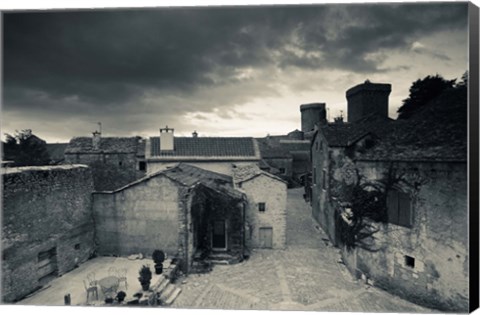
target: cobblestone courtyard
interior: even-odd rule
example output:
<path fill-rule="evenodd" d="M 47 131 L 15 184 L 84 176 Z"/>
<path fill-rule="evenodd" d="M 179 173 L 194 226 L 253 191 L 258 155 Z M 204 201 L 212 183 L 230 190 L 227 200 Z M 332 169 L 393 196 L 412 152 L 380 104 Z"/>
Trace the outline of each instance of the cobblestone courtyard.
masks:
<path fill-rule="evenodd" d="M 211 273 L 189 276 L 182 286 L 182 292 L 172 306 L 178 308 L 264 309 L 277 310 L 353 311 L 362 312 L 430 312 L 434 311 L 410 303 L 376 288 L 367 286 L 351 277 L 344 265 L 338 263 L 340 257 L 339 252 L 326 241 L 327 237 L 315 224 L 311 217 L 310 207 L 302 200 L 303 189 L 292 189 L 288 191 L 287 218 L 287 248 L 283 250 L 257 250 L 252 252 L 250 259 L 239 264 L 227 266 L 216 265 Z"/>

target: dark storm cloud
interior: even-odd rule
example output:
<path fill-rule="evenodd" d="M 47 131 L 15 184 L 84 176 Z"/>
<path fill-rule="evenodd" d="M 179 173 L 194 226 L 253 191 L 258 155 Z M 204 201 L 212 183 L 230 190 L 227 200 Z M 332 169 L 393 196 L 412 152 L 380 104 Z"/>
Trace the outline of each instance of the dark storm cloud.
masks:
<path fill-rule="evenodd" d="M 369 58 L 369 54 L 390 49 L 409 49 L 416 36 L 423 36 L 439 31 L 466 27 L 467 7 L 465 3 L 452 4 L 404 5 L 338 5 L 299 7 L 232 8 L 92 11 L 27 13 L 5 13 L 4 21 L 4 110 L 50 110 L 52 116 L 91 112 L 95 108 L 98 114 L 127 114 L 149 109 L 138 102 L 149 91 L 172 98 L 190 95 L 199 89 L 239 83 L 238 70 L 247 67 L 257 69 L 297 67 L 307 69 L 332 68 L 358 72 L 389 71 L 380 67 L 380 60 Z M 174 110 L 179 114 L 188 111 L 208 111 L 214 107 L 206 102 L 186 104 L 176 101 Z M 232 92 L 232 102 L 246 99 L 246 91 L 238 91 L 238 97 Z M 260 89 L 247 91 L 250 97 L 255 97 Z"/>

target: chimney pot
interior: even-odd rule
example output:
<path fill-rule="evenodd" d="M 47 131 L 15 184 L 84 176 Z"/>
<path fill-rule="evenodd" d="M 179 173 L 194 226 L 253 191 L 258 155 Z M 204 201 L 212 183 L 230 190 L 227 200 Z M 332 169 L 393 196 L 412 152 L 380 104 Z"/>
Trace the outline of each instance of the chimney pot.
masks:
<path fill-rule="evenodd" d="M 164 127 L 166 128 L 161 128 L 160 131 L 160 150 L 163 151 L 173 151 L 174 149 L 174 129 L 172 128 L 168 128 L 168 126 Z"/>

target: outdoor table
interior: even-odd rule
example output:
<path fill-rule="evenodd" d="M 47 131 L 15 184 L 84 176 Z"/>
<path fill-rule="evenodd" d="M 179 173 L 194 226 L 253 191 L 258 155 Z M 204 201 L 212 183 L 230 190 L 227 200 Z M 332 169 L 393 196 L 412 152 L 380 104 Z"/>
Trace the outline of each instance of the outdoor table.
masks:
<path fill-rule="evenodd" d="M 113 276 L 109 276 L 99 280 L 98 283 L 99 284 L 104 295 L 106 295 L 108 293 L 116 293 L 117 290 L 119 285 L 119 280 L 117 277 Z"/>

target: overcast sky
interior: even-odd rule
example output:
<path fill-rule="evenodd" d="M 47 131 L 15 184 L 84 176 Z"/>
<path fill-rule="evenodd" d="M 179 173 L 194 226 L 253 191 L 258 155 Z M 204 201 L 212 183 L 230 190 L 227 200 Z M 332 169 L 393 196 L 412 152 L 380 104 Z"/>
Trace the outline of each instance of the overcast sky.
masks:
<path fill-rule="evenodd" d="M 104 136 L 154 136 L 165 125 L 175 128 L 176 135 L 188 136 L 195 130 L 202 136 L 264 136 L 268 134 L 284 134 L 300 127 L 300 104 L 325 101 L 331 119 L 346 110 L 345 90 L 366 80 L 393 84 L 390 99 L 390 117 L 396 118 L 396 112 L 413 81 L 437 73 L 448 79 L 459 78 L 468 68 L 467 3 L 437 3 L 433 4 L 382 4 L 354 5 L 337 4 L 308 6 L 233 8 L 186 8 L 22 13 L 5 13 L 3 17 L 3 88 L 2 133 L 12 133 L 16 130 L 27 129 L 49 142 L 67 142 L 72 136 L 90 136 L 101 121 Z"/>

